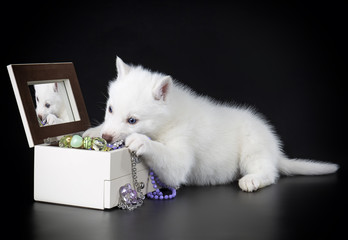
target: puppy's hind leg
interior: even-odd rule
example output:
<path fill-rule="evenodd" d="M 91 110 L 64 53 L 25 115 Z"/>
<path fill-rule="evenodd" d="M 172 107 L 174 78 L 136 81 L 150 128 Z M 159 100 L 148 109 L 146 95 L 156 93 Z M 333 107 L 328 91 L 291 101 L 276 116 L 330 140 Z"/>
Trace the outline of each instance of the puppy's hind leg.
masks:
<path fill-rule="evenodd" d="M 243 176 L 239 181 L 239 187 L 244 191 L 251 192 L 255 191 L 259 189 L 275 183 L 278 177 L 278 173 L 274 163 L 274 159 L 266 154 L 255 154 L 251 155 L 245 156 L 241 160 L 240 166 L 241 172 Z"/>

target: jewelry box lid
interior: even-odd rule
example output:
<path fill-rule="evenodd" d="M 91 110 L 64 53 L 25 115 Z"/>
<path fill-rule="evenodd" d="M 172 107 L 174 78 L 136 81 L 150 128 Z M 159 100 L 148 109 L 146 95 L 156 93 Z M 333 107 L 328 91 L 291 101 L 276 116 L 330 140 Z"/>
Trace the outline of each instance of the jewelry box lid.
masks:
<path fill-rule="evenodd" d="M 17 103 L 24 127 L 28 142 L 29 147 L 44 143 L 46 139 L 54 138 L 64 135 L 84 131 L 90 126 L 88 115 L 73 63 L 71 62 L 65 62 L 63 63 L 21 64 L 12 64 L 7 66 Z"/>

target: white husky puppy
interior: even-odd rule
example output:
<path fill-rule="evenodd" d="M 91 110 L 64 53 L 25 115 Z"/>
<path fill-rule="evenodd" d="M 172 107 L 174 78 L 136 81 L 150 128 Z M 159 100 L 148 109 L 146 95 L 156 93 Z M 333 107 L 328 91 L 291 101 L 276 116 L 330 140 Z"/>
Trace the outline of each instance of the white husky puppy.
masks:
<path fill-rule="evenodd" d="M 223 184 L 228 183 L 239 178 L 239 185 L 242 190 L 250 192 L 275 183 L 279 174 L 290 175 L 298 174 L 309 175 L 329 174 L 335 172 L 338 168 L 337 164 L 315 162 L 308 160 L 288 159 L 282 151 L 280 141 L 270 125 L 261 117 L 251 109 L 222 104 L 216 102 L 209 98 L 198 95 L 188 88 L 175 81 L 169 76 L 147 70 L 140 66 L 131 66 L 124 63 L 121 59 L 117 57 L 116 62 L 118 74 L 117 78 L 109 83 L 109 97 L 106 108 L 105 120 L 100 126 L 87 130 L 84 135 L 95 136 L 101 136 L 110 142 L 125 139 L 125 143 L 128 148 L 142 158 L 149 167 L 153 169 L 163 182 L 171 186 L 178 186 L 182 184 L 206 185 Z"/>
<path fill-rule="evenodd" d="M 49 125 L 57 124 L 69 121 L 68 115 L 65 104 L 62 98 L 61 94 L 63 94 L 63 90 L 58 88 L 60 88 L 58 83 L 49 83 L 45 84 L 38 84 L 34 85 L 35 92 L 36 110 L 37 115 L 40 120 L 46 124 Z"/>

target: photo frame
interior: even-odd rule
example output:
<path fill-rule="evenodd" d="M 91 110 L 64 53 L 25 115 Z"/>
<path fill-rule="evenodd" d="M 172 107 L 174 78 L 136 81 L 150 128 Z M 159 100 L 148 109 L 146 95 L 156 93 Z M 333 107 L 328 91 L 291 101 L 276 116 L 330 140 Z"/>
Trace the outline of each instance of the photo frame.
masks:
<path fill-rule="evenodd" d="M 56 138 L 63 135 L 84 131 L 90 126 L 90 122 L 88 116 L 85 104 L 77 77 L 74 66 L 72 62 L 68 62 L 64 63 L 25 64 L 12 64 L 7 66 L 13 88 L 24 127 L 28 141 L 29 146 L 32 147 L 35 145 L 44 143 L 46 139 Z M 47 84 L 50 83 L 59 83 L 65 87 L 69 102 L 69 106 L 71 109 L 70 120 L 56 124 L 43 127 L 38 124 L 38 117 L 33 100 L 33 94 L 29 87 L 30 86 L 38 84 Z"/>

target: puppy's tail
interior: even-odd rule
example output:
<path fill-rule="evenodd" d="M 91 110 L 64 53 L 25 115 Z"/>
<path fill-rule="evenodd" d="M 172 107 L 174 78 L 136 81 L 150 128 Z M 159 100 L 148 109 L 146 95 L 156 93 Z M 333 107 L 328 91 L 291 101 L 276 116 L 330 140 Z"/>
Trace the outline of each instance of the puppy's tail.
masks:
<path fill-rule="evenodd" d="M 282 157 L 279 162 L 278 164 L 278 168 L 280 172 L 281 173 L 288 176 L 295 175 L 320 175 L 329 174 L 333 173 L 337 171 L 339 167 L 339 165 L 332 163 L 321 162 L 309 160 L 299 159 L 289 159 L 285 157 Z"/>

